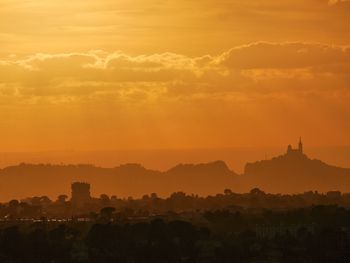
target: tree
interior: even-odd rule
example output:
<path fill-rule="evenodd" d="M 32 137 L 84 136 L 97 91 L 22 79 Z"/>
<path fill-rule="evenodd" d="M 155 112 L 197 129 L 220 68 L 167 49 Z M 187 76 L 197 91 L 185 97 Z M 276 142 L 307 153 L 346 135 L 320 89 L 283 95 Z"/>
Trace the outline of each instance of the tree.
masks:
<path fill-rule="evenodd" d="M 112 216 L 116 209 L 113 207 L 105 207 L 101 209 L 100 214 L 103 219 L 107 219 L 109 221 L 111 220 Z"/>
<path fill-rule="evenodd" d="M 12 208 L 17 208 L 19 205 L 19 201 L 14 199 L 15 200 L 11 200 L 9 203 L 9 207 Z"/>
<path fill-rule="evenodd" d="M 259 189 L 259 188 L 255 188 L 251 190 L 250 193 L 252 195 L 265 195 L 265 192 Z"/>
<path fill-rule="evenodd" d="M 64 195 L 59 195 L 57 198 L 57 202 L 61 204 L 64 204 L 68 198 L 68 196 L 63 194 Z"/>
<path fill-rule="evenodd" d="M 158 199 L 158 195 L 156 193 L 152 193 L 151 195 L 151 199 L 154 199 L 152 200 L 157 199 Z"/>
<path fill-rule="evenodd" d="M 51 204 L 53 202 L 48 198 L 50 197 L 45 196 L 41 196 L 40 198 L 40 202 L 43 206 L 47 206 Z"/>
<path fill-rule="evenodd" d="M 20 206 L 19 205 L 19 201 L 17 200 L 11 200 L 9 203 L 9 212 L 12 217 L 17 217 L 19 213 Z"/>
<path fill-rule="evenodd" d="M 224 194 L 228 196 L 228 195 L 232 195 L 233 193 L 231 189 L 225 189 L 224 192 Z"/>
<path fill-rule="evenodd" d="M 110 199 L 108 195 L 106 194 L 101 194 L 100 197 L 100 202 L 103 207 L 108 206 L 110 203 Z"/>

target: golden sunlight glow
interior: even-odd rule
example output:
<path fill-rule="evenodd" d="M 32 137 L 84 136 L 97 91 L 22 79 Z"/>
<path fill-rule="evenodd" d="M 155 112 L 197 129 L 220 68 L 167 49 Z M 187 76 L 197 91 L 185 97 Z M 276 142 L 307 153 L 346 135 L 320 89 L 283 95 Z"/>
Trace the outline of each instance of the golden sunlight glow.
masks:
<path fill-rule="evenodd" d="M 0 129 L 2 151 L 30 151 L 64 149 L 85 150 L 179 148 L 281 145 L 302 133 L 312 145 L 346 145 L 350 143 L 350 109 L 349 105 L 350 61 L 350 3 L 346 1 L 308 0 L 249 0 L 243 1 L 181 0 L 177 1 L 133 0 L 81 0 L 59 1 L 35 0 L 1 0 L 0 5 Z"/>

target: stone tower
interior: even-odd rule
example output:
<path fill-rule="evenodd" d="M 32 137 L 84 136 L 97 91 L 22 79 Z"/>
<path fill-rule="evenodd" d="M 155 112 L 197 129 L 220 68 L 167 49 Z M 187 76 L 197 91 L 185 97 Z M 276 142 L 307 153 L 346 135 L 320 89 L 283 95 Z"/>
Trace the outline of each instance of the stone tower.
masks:
<path fill-rule="evenodd" d="M 91 201 L 90 188 L 90 184 L 83 182 L 73 182 L 71 186 L 72 193 L 71 201 L 73 210 L 75 211 L 80 210 L 87 206 Z"/>

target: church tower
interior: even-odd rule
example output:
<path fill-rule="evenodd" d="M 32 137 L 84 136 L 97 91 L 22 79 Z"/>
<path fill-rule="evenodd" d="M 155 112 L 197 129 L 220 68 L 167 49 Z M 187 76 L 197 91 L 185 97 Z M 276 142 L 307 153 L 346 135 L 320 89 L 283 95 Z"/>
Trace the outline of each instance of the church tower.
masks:
<path fill-rule="evenodd" d="M 301 154 L 303 153 L 303 145 L 301 137 L 300 137 L 298 149 Z"/>

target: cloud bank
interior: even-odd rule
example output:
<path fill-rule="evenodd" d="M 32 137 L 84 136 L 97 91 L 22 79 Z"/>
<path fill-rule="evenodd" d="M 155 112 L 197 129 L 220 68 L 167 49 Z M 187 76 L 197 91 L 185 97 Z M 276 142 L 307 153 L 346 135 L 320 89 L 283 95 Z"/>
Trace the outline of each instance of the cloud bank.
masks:
<path fill-rule="evenodd" d="M 121 52 L 112 52 L 96 51 L 71 53 L 43 54 L 39 53 L 24 57 L 12 57 L 0 60 L 0 69 L 1 81 L 0 96 L 15 97 L 19 100 L 23 99 L 43 97 L 47 96 L 59 102 L 59 97 L 64 96 L 73 100 L 85 99 L 90 100 L 106 94 L 113 95 L 119 98 L 127 98 L 139 94 L 146 95 L 151 92 L 152 98 L 159 96 L 175 99 L 188 98 L 188 95 L 225 94 L 235 93 L 247 98 L 258 92 L 273 96 L 275 92 L 281 92 L 281 88 L 272 83 L 266 91 L 266 83 L 278 81 L 290 86 L 282 91 L 288 93 L 293 91 L 294 87 L 288 83 L 292 80 L 298 86 L 305 84 L 305 91 L 312 90 L 316 91 L 325 86 L 324 81 L 336 79 L 337 86 L 324 87 L 331 90 L 344 89 L 344 84 L 337 82 L 348 79 L 350 71 L 350 46 L 337 46 L 315 43 L 307 43 L 299 42 L 287 43 L 258 42 L 247 45 L 239 46 L 217 55 L 205 55 L 198 57 L 190 57 L 179 54 L 171 53 L 131 56 Z"/>
<path fill-rule="evenodd" d="M 60 53 L 38 53 L 26 56 L 9 56 L 0 60 L 0 117 L 2 121 L 0 135 L 4 138 L 4 147 L 22 149 L 23 145 L 32 149 L 70 147 L 101 149 L 165 147 L 225 146 L 230 145 L 258 145 L 264 142 L 258 140 L 259 135 L 280 144 L 277 140 L 302 134 L 316 141 L 322 141 L 326 136 L 331 143 L 348 143 L 350 109 L 348 103 L 350 96 L 350 47 L 306 42 L 256 42 L 251 44 L 237 46 L 218 54 L 205 54 L 193 57 L 177 53 L 130 55 L 121 51 L 113 52 L 99 51 Z"/>

